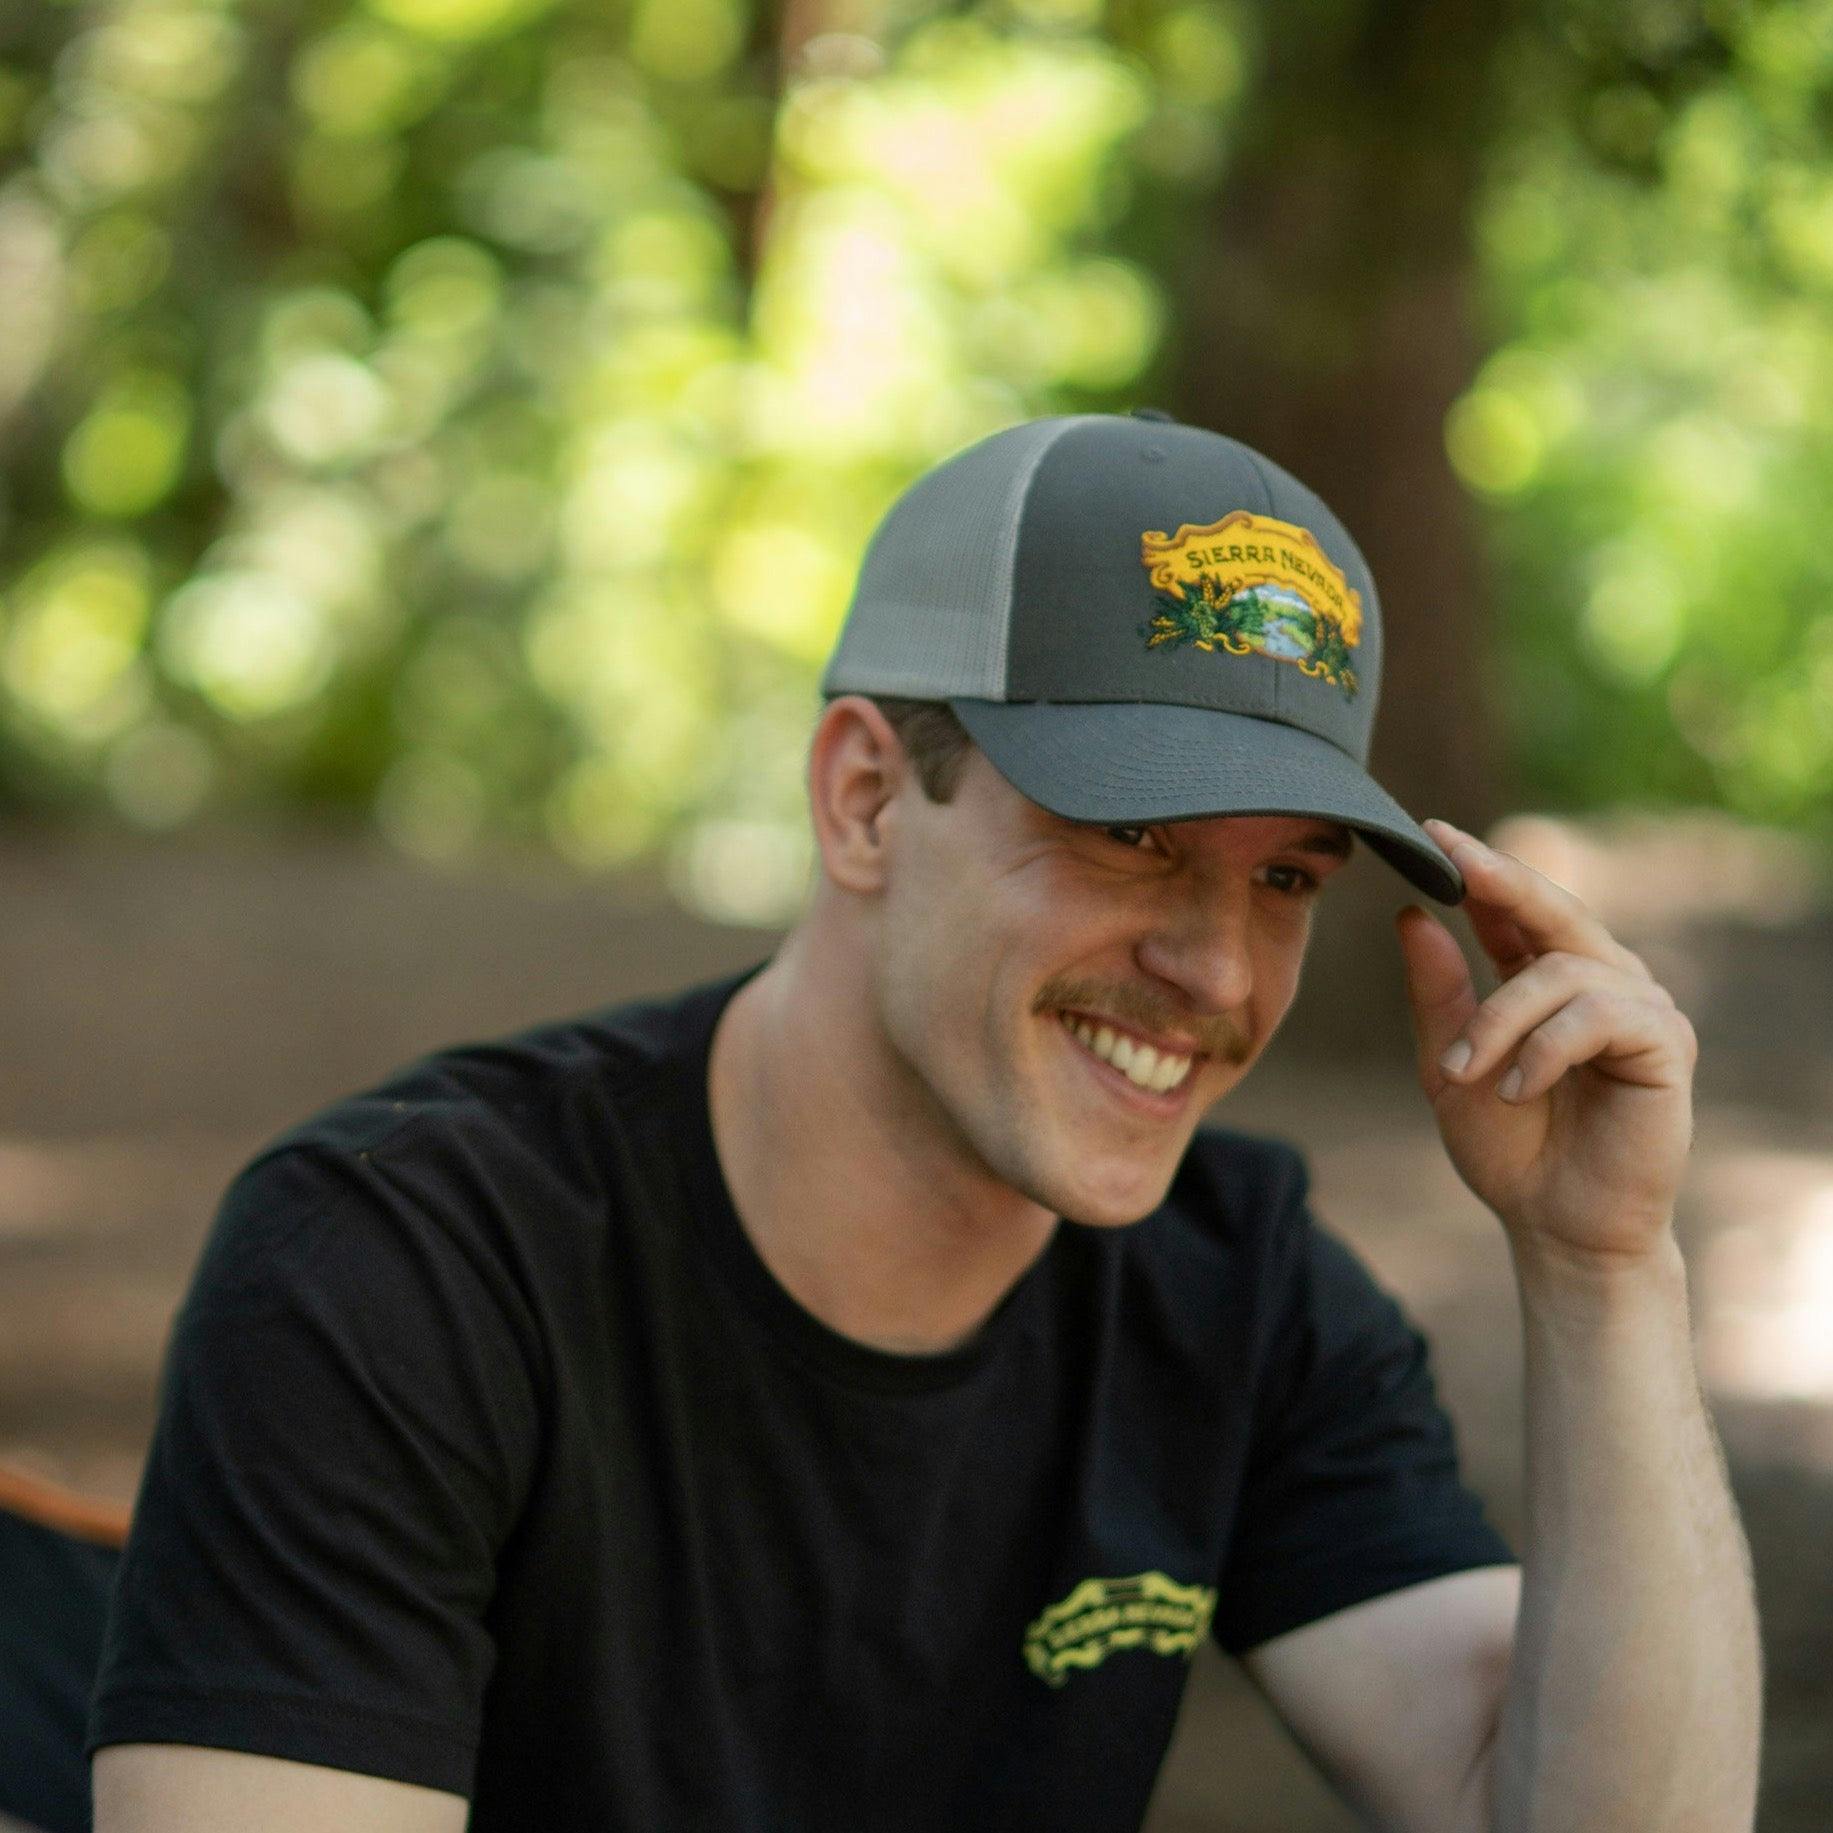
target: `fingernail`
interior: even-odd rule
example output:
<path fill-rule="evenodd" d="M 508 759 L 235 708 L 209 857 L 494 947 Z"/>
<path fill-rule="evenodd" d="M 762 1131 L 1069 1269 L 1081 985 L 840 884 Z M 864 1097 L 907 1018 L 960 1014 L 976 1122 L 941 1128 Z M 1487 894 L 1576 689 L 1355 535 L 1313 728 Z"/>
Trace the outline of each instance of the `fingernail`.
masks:
<path fill-rule="evenodd" d="M 1520 1092 L 1524 1078 L 1522 1069 L 1517 1065 L 1506 1074 L 1498 1086 L 1498 1094 L 1504 1099 L 1513 1101 Z"/>
<path fill-rule="evenodd" d="M 1441 1068 L 1446 1074 L 1455 1076 L 1461 1074 L 1470 1062 L 1473 1052 L 1470 1043 L 1460 1039 L 1446 1050 L 1439 1059 Z"/>

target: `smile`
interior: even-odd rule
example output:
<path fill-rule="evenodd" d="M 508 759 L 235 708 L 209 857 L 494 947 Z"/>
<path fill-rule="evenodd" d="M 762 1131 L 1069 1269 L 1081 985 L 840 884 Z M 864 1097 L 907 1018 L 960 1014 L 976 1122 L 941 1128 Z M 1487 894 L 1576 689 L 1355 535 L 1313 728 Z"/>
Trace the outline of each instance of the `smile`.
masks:
<path fill-rule="evenodd" d="M 1141 1044 L 1103 1024 L 1098 1025 L 1064 1010 L 1058 1014 L 1065 1028 L 1092 1054 L 1122 1074 L 1134 1085 L 1151 1093 L 1167 1094 L 1183 1085 L 1193 1065 L 1193 1056 L 1164 1053 L 1150 1045 Z"/>

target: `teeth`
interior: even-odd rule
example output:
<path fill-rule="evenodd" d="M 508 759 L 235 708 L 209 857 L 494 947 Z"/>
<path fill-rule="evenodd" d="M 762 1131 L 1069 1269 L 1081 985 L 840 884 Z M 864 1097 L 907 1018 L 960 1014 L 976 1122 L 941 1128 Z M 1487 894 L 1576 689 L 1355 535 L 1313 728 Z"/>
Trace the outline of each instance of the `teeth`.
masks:
<path fill-rule="evenodd" d="M 1090 1050 L 1119 1069 L 1138 1085 L 1157 1092 L 1167 1092 L 1181 1084 L 1192 1067 L 1192 1057 L 1160 1053 L 1150 1045 L 1137 1045 L 1129 1038 L 1118 1035 L 1108 1026 L 1093 1027 L 1085 1020 L 1062 1013 L 1063 1022 Z"/>

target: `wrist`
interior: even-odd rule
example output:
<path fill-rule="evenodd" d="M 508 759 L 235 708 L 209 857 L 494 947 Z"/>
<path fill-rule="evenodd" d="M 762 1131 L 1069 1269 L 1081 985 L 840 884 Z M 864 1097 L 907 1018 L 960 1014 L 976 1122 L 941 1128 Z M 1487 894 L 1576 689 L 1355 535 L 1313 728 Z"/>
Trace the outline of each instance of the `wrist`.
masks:
<path fill-rule="evenodd" d="M 1608 1300 L 1616 1294 L 1677 1286 L 1685 1290 L 1686 1266 L 1670 1221 L 1636 1251 L 1583 1249 L 1552 1236 L 1524 1230 L 1510 1230 L 1507 1237 L 1518 1278 L 1524 1291 Z"/>

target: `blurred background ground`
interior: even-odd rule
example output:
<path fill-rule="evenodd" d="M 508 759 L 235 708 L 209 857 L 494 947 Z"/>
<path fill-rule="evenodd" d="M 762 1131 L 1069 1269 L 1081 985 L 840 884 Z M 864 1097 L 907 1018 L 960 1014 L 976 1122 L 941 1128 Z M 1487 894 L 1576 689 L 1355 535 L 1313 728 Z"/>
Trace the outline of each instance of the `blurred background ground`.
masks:
<path fill-rule="evenodd" d="M 690 918 L 659 884 L 636 876 L 593 884 L 525 861 L 432 870 L 364 840 L 239 833 L 177 843 L 12 835 L 0 850 L 0 1456 L 101 1495 L 130 1499 L 151 1424 L 157 1363 L 169 1321 L 223 1184 L 266 1135 L 422 1050 L 697 980 L 767 955 L 775 933 Z M 1702 1034 L 1696 1155 L 1681 1222 L 1704 1380 L 1753 1548 L 1770 1666 L 1762 1833 L 1825 1833 L 1833 1792 L 1833 1248 L 1833 919 L 1777 851 L 1723 824 L 1647 823 L 1613 830 L 1521 821 L 1494 832 L 1579 888 L 1674 991 Z M 1357 1245 L 1427 1330 L 1470 1479 L 1515 1545 L 1521 1534 L 1519 1325 L 1504 1244 L 1445 1161 L 1413 1076 L 1383 924 L 1405 888 L 1364 858 L 1325 917 L 1289 1027 L 1216 1118 L 1296 1139 L 1311 1156 L 1318 1213 Z M 1353 1826 L 1232 1664 L 1203 1651 L 1149 1826 L 1158 1833 L 1330 1833 Z"/>

